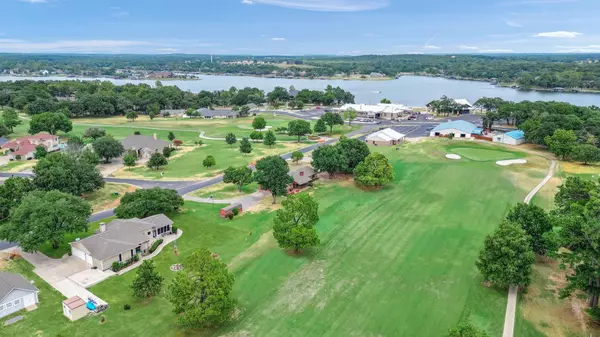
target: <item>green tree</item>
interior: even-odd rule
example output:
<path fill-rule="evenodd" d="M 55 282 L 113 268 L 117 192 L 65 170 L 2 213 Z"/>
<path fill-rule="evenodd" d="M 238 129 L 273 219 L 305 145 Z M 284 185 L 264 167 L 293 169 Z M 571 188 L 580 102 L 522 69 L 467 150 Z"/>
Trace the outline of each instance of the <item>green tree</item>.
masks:
<path fill-rule="evenodd" d="M 35 187 L 31 179 L 19 177 L 13 177 L 6 179 L 0 187 L 0 223 L 8 218 L 11 209 L 19 205 L 22 199 L 28 192 L 33 191 Z"/>
<path fill-rule="evenodd" d="M 456 327 L 452 329 L 450 329 L 447 336 L 450 337 L 490 337 L 485 331 L 477 328 L 469 322 L 468 318 L 464 318 L 466 319 L 462 319 Z"/>
<path fill-rule="evenodd" d="M 236 136 L 232 133 L 228 133 L 225 138 L 226 143 L 231 146 L 237 142 L 237 140 Z"/>
<path fill-rule="evenodd" d="M 95 141 L 96 140 L 102 137 L 105 137 L 106 135 L 106 131 L 103 129 L 95 127 L 91 127 L 87 129 L 86 129 L 84 133 L 84 138 L 90 138 Z"/>
<path fill-rule="evenodd" d="M 9 129 L 11 133 L 14 131 L 14 127 L 18 126 L 18 125 L 22 124 L 22 122 L 16 110 L 12 109 L 7 109 L 3 111 L 2 116 L 1 122 Z"/>
<path fill-rule="evenodd" d="M 130 168 L 136 166 L 138 157 L 135 151 L 129 151 L 124 155 L 123 160 L 124 165 Z"/>
<path fill-rule="evenodd" d="M 121 200 L 119 205 L 115 210 L 116 216 L 121 219 L 142 218 L 158 214 L 168 214 L 176 211 L 183 205 L 184 201 L 182 197 L 174 190 L 155 187 L 150 189 L 139 189 L 134 192 L 126 193 Z"/>
<path fill-rule="evenodd" d="M 293 182 L 293 178 L 289 174 L 289 167 L 287 162 L 279 156 L 267 156 L 258 161 L 256 165 L 255 181 L 265 190 L 269 190 L 273 198 L 273 204 L 276 204 L 276 196 L 283 196 L 287 195 L 287 186 Z"/>
<path fill-rule="evenodd" d="M 301 137 L 307 135 L 311 133 L 311 130 L 310 123 L 306 121 L 302 120 L 293 120 L 288 123 L 288 134 L 293 136 L 297 136 L 297 142 L 300 143 L 300 141 Z"/>
<path fill-rule="evenodd" d="M 155 117 L 160 115 L 160 106 L 157 104 L 150 104 L 152 105 L 148 106 L 148 115 L 151 120 L 153 120 Z M 133 118 L 134 120 L 136 119 L 134 118 Z M 129 118 L 128 116 L 127 118 Z"/>
<path fill-rule="evenodd" d="M 214 327 L 228 321 L 236 303 L 232 296 L 234 280 L 234 276 L 228 270 L 226 265 L 213 257 L 211 253 L 206 248 L 202 248 L 187 258 L 184 263 L 185 269 L 177 273 L 168 288 L 167 298 L 171 303 L 179 323 L 186 326 L 195 327 Z"/>
<path fill-rule="evenodd" d="M 37 189 L 49 191 L 56 190 L 78 196 L 96 191 L 104 186 L 104 181 L 99 171 L 94 165 L 64 153 L 57 152 L 48 154 L 45 158 L 41 159 L 33 168 L 34 175 L 33 182 Z"/>
<path fill-rule="evenodd" d="M 341 152 L 338 147 L 330 145 L 324 145 L 314 150 L 312 156 L 313 160 L 312 163 L 313 168 L 318 172 L 326 172 L 332 175 L 341 172 L 346 172 L 347 170 L 348 161 Z"/>
<path fill-rule="evenodd" d="M 541 207 L 531 204 L 519 203 L 510 210 L 506 219 L 511 222 L 520 225 L 521 227 L 526 233 L 530 237 L 531 247 L 534 253 L 541 255 L 545 255 L 552 247 L 546 238 L 546 234 L 552 231 L 553 227 L 549 216 Z"/>
<path fill-rule="evenodd" d="M 525 287 L 529 284 L 532 265 L 535 261 L 535 256 L 531 248 L 528 235 L 519 225 L 505 220 L 494 233 L 486 237 L 483 248 L 480 252 L 476 265 L 479 270 L 487 281 L 494 283 L 497 287 L 506 288 L 513 286 Z"/>
<path fill-rule="evenodd" d="M 75 154 L 79 154 L 82 150 L 85 144 L 82 138 L 81 138 L 77 136 L 73 136 L 68 139 L 67 144 L 67 151 L 70 153 Z"/>
<path fill-rule="evenodd" d="M 258 131 L 265 129 L 267 125 L 267 123 L 265 119 L 262 117 L 260 116 L 253 119 L 252 125 L 253 129 L 257 130 Z"/>
<path fill-rule="evenodd" d="M 272 130 L 268 130 L 270 131 L 266 132 L 264 137 L 263 144 L 266 146 L 271 147 L 276 144 L 276 137 Z"/>
<path fill-rule="evenodd" d="M 241 193 L 244 186 L 249 184 L 254 181 L 253 173 L 251 169 L 247 166 L 235 167 L 230 166 L 224 171 L 223 182 L 228 183 L 235 184 L 239 192 Z"/>
<path fill-rule="evenodd" d="M 264 137 L 262 133 L 257 131 L 252 131 L 250 135 L 250 139 L 254 141 L 259 141 L 263 139 Z"/>
<path fill-rule="evenodd" d="M 127 112 L 125 116 L 126 116 L 126 118 L 132 121 L 136 121 L 134 120 L 138 118 L 138 113 L 134 111 L 131 111 Z"/>
<path fill-rule="evenodd" d="M 320 134 L 324 133 L 327 131 L 327 127 L 324 122 L 323 119 L 318 119 L 314 127 L 314 132 Z"/>
<path fill-rule="evenodd" d="M 393 103 L 389 100 L 390 99 L 385 98 L 381 99 L 380 103 L 385 104 L 389 104 Z"/>
<path fill-rule="evenodd" d="M 29 126 L 29 134 L 36 134 L 44 131 L 54 135 L 59 131 L 62 131 L 66 133 L 72 131 L 72 122 L 68 118 L 68 117 L 61 113 L 44 112 L 33 116 L 30 121 Z"/>
<path fill-rule="evenodd" d="M 323 114 L 321 118 L 330 129 L 330 135 L 332 135 L 334 126 L 337 125 L 343 126 L 344 125 L 344 121 L 340 115 L 341 114 L 330 112 L 325 112 L 327 113 Z"/>
<path fill-rule="evenodd" d="M 100 158 L 97 153 L 96 153 L 89 148 L 84 150 L 79 154 L 78 159 L 83 162 L 86 162 L 91 165 L 94 166 L 98 165 L 100 162 Z"/>
<path fill-rule="evenodd" d="M 248 138 L 244 137 L 241 141 L 240 144 L 239 149 L 242 154 L 250 154 L 252 151 L 252 146 Z"/>
<path fill-rule="evenodd" d="M 216 166 L 216 160 L 214 156 L 210 155 L 207 155 L 203 161 L 203 166 L 207 168 L 212 168 L 210 167 Z"/>
<path fill-rule="evenodd" d="M 245 117 L 249 116 L 250 112 L 250 108 L 246 105 L 241 107 L 240 108 L 238 112 L 239 117 Z"/>
<path fill-rule="evenodd" d="M 140 266 L 136 269 L 136 276 L 133 281 L 131 286 L 134 297 L 140 299 L 150 298 L 160 293 L 162 289 L 164 279 L 156 270 L 154 264 L 151 260 L 144 260 Z"/>
<path fill-rule="evenodd" d="M 557 210 L 560 214 L 568 214 L 582 209 L 588 204 L 591 199 L 593 190 L 596 190 L 596 184 L 591 181 L 585 180 L 579 177 L 571 177 L 567 177 L 567 178 L 564 184 L 560 185 L 554 199 Z"/>
<path fill-rule="evenodd" d="M 291 155 L 291 158 L 293 162 L 297 164 L 301 160 L 304 158 L 304 154 L 302 152 L 298 151 L 294 151 Z"/>
<path fill-rule="evenodd" d="M 571 155 L 574 160 L 582 162 L 584 165 L 588 165 L 590 163 L 596 163 L 600 161 L 600 149 L 594 145 L 588 144 L 581 144 L 575 146 L 572 151 Z"/>
<path fill-rule="evenodd" d="M 563 160 L 568 158 L 571 154 L 576 145 L 577 137 L 574 131 L 570 130 L 557 129 L 551 136 L 545 136 L 545 142 L 548 146 L 551 152 L 553 153 Z"/>
<path fill-rule="evenodd" d="M 45 146 L 39 145 L 37 146 L 36 146 L 34 154 L 35 159 L 41 159 L 45 157 L 48 153 L 48 152 Z"/>
<path fill-rule="evenodd" d="M 169 132 L 168 135 L 169 142 L 170 140 L 171 142 L 175 140 L 176 138 L 175 134 L 173 132 Z"/>
<path fill-rule="evenodd" d="M 351 126 L 352 121 L 357 118 L 358 115 L 355 109 L 351 108 L 350 108 L 345 111 L 344 112 L 344 120 L 347 120 L 350 126 Z"/>
<path fill-rule="evenodd" d="M 302 101 L 299 100 L 295 102 L 295 106 L 297 110 L 301 110 L 304 109 L 305 103 Z"/>
<path fill-rule="evenodd" d="M 288 249 L 293 249 L 296 253 L 301 249 L 315 246 L 319 244 L 319 239 L 316 231 L 315 226 L 319 220 L 317 202 L 308 194 L 303 193 L 290 196 L 282 202 L 282 207 L 277 212 L 274 220 L 273 235 L 281 248 Z"/>
<path fill-rule="evenodd" d="M 0 137 L 3 137 L 9 135 L 11 132 L 9 128 L 4 125 L 5 124 L 0 123 Z"/>
<path fill-rule="evenodd" d="M 23 197 L 20 204 L 11 212 L 10 221 L 3 223 L 0 227 L 0 238 L 17 243 L 27 253 L 37 252 L 42 245 L 49 241 L 54 249 L 57 249 L 64 240 L 65 234 L 85 232 L 88 230 L 88 219 L 91 214 L 91 206 L 81 198 L 58 191 L 32 191 Z"/>
<path fill-rule="evenodd" d="M 365 142 L 358 139 L 352 139 L 342 136 L 339 142 L 335 145 L 341 153 L 347 160 L 346 170 L 342 172 L 347 173 L 352 173 L 358 164 L 362 162 L 371 153 L 368 146 Z"/>
<path fill-rule="evenodd" d="M 161 153 L 155 152 L 157 153 L 153 153 L 147 163 L 147 167 L 151 169 L 159 170 L 162 166 L 164 166 L 168 165 L 168 161 L 165 156 Z"/>
<path fill-rule="evenodd" d="M 379 153 L 372 153 L 366 157 L 363 161 L 358 164 L 354 170 L 355 181 L 360 185 L 372 187 L 379 187 L 389 183 L 394 180 L 394 171 L 392 167 L 385 156 Z"/>
<path fill-rule="evenodd" d="M 112 158 L 120 157 L 125 151 L 125 150 L 121 142 L 115 139 L 111 136 L 106 136 L 95 140 L 92 144 L 95 153 L 102 158 L 104 158 L 105 163 L 109 163 Z"/>

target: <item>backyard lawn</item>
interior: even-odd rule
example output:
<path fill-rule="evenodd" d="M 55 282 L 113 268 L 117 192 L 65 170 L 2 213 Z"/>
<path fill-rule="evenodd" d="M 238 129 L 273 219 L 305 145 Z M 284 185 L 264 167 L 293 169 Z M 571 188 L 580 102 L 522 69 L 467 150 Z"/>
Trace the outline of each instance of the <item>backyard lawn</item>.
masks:
<path fill-rule="evenodd" d="M 114 208 L 118 206 L 120 200 L 126 193 L 135 191 L 136 187 L 128 184 L 106 183 L 104 187 L 101 189 L 83 197 L 87 201 L 91 204 L 92 208 L 92 213 Z"/>
<path fill-rule="evenodd" d="M 113 220 L 115 218 L 108 218 L 100 221 L 94 222 L 89 224 L 88 231 L 84 232 L 70 234 L 66 235 L 63 241 L 57 249 L 52 248 L 51 243 L 47 242 L 40 247 L 40 252 L 51 258 L 58 259 L 62 258 L 67 253 L 71 252 L 71 248 L 69 243 L 76 241 L 77 238 L 82 239 L 94 234 L 96 230 L 98 230 L 100 223 L 103 222 L 107 223 Z"/>
<path fill-rule="evenodd" d="M 243 186 L 242 191 L 243 192 L 239 192 L 237 186 L 233 184 L 229 184 L 221 183 L 199 190 L 192 192 L 191 195 L 195 197 L 204 198 L 210 198 L 211 196 L 215 199 L 230 199 L 243 197 L 245 195 L 253 193 L 258 191 L 259 187 L 257 183 L 253 181 L 253 183 Z"/>
<path fill-rule="evenodd" d="M 236 276 L 235 291 L 239 309 L 235 322 L 215 330 L 195 331 L 177 327 L 171 306 L 163 295 L 141 302 L 132 299 L 129 288 L 134 272 L 109 279 L 90 290 L 110 303 L 110 309 L 105 313 L 106 323 L 100 325 L 98 317 L 88 318 L 72 324 L 58 325 L 50 321 L 50 312 L 43 318 L 27 318 L 27 328 L 44 335 L 87 336 L 348 336 L 442 336 L 463 317 L 468 316 L 472 322 L 494 336 L 501 335 L 507 291 L 485 287 L 474 263 L 486 233 L 492 232 L 511 206 L 522 199 L 536 183 L 526 168 L 515 170 L 492 163 L 471 160 L 451 161 L 444 158 L 448 140 L 405 145 L 397 151 L 393 148 L 373 148 L 387 155 L 395 168 L 396 178 L 393 184 L 379 191 L 364 192 L 349 181 L 320 182 L 310 191 L 319 204 L 320 221 L 317 226 L 322 244 L 297 256 L 292 256 L 278 248 L 270 232 L 274 212 L 247 213 L 231 221 L 218 218 L 218 205 L 186 203 L 181 213 L 172 216 L 176 225 L 184 231 L 177 243 L 179 256 L 174 255 L 172 244 L 153 260 L 168 283 L 174 274 L 168 266 L 182 261 L 199 247 L 206 247 L 218 254 Z M 519 336 L 539 336 L 533 325 L 526 320 L 518 323 Z M 21 322 L 2 331 L 7 336 L 19 336 Z M 132 311 L 123 311 L 123 304 L 132 304 Z M 478 144 L 462 145 L 480 149 Z"/>

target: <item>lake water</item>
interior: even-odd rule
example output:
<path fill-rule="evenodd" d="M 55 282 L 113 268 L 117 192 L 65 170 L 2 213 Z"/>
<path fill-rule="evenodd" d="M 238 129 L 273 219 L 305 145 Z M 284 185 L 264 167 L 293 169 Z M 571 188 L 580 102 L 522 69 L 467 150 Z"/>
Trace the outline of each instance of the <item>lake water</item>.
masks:
<path fill-rule="evenodd" d="M 202 90 L 220 90 L 227 89 L 233 86 L 240 88 L 245 87 L 257 87 L 268 92 L 278 85 L 287 88 L 292 85 L 297 89 L 323 90 L 327 85 L 338 86 L 353 93 L 356 98 L 356 103 L 375 104 L 385 97 L 396 103 L 400 103 L 410 106 L 423 106 L 432 100 L 437 99 L 444 95 L 455 98 L 465 98 L 472 103 L 482 97 L 497 97 L 516 102 L 525 100 L 536 101 L 561 101 L 581 106 L 600 105 L 600 94 L 582 93 L 564 93 L 524 91 L 493 86 L 487 82 L 453 80 L 441 78 L 414 76 L 403 76 L 396 80 L 384 81 L 362 81 L 291 79 L 280 79 L 240 76 L 228 76 L 202 75 L 200 80 L 183 80 L 163 81 L 163 85 L 174 85 L 183 90 L 187 90 L 196 93 Z M 102 78 L 77 78 L 81 80 L 106 80 L 119 85 L 130 83 L 143 83 L 154 85 L 155 80 L 121 80 Z M 68 79 L 63 77 L 22 77 L 0 76 L 0 81 L 31 79 L 32 80 L 63 80 Z"/>

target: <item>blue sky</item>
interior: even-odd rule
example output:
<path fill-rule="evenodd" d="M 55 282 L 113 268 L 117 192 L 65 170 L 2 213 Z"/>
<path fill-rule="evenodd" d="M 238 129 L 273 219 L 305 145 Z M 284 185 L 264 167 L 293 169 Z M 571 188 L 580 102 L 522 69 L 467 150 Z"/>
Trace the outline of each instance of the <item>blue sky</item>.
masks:
<path fill-rule="evenodd" d="M 600 27 L 597 16 L 600 11 L 600 0 L 292 0 L 0 0 L 0 52 L 154 53 L 274 54 L 335 54 L 339 55 L 421 53 L 475 53 L 600 52 Z"/>

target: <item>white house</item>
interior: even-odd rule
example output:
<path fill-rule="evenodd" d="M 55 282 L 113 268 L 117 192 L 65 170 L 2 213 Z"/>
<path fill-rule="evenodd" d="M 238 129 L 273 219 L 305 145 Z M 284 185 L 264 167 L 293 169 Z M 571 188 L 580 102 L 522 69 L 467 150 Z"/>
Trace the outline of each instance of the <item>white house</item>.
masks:
<path fill-rule="evenodd" d="M 395 145 L 404 141 L 406 136 L 406 135 L 398 132 L 390 128 L 384 129 L 371 134 L 366 137 L 366 142 L 370 145 L 375 145 L 390 146 Z"/>
<path fill-rule="evenodd" d="M 412 111 L 409 107 L 401 104 L 388 104 L 380 103 L 375 105 L 359 104 L 346 104 L 339 108 L 334 110 L 340 113 L 342 113 L 347 110 L 352 109 L 356 111 L 359 117 L 376 118 L 386 119 L 391 120 L 396 120 L 404 114 L 411 113 Z"/>
<path fill-rule="evenodd" d="M 472 133 L 477 127 L 472 123 L 466 121 L 458 120 L 456 121 L 452 121 L 439 124 L 438 126 L 431 130 L 430 135 L 432 137 L 446 137 L 451 134 L 454 134 L 454 137 L 461 138 L 471 138 Z"/>
<path fill-rule="evenodd" d="M 38 289 L 21 275 L 7 272 L 0 272 L 0 318 L 19 311 L 25 308 L 31 307 L 39 303 L 38 296 Z"/>
<path fill-rule="evenodd" d="M 519 145 L 525 142 L 525 136 L 524 131 L 520 130 L 515 130 L 505 133 L 501 134 L 497 134 L 493 136 L 493 142 L 504 143 L 502 144 L 513 145 Z"/>

